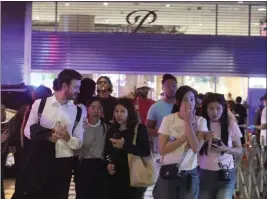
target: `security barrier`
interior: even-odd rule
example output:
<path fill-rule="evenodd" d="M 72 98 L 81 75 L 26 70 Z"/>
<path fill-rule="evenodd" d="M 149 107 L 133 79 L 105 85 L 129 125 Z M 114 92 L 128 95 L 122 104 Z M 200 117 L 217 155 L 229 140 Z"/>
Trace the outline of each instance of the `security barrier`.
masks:
<path fill-rule="evenodd" d="M 252 134 L 249 130 L 246 134 L 246 144 L 244 148 L 244 154 L 242 159 L 237 164 L 237 177 L 236 186 L 235 199 L 267 199 L 267 170 L 266 166 L 267 152 L 266 147 L 264 147 L 264 140 L 263 142 L 264 137 L 262 137 L 260 146 L 256 141 L 256 136 Z"/>

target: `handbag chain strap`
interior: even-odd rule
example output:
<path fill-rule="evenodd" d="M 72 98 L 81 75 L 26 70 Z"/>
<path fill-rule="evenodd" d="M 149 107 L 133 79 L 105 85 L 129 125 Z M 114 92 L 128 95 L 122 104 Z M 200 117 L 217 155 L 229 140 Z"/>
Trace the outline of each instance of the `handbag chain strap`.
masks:
<path fill-rule="evenodd" d="M 189 149 L 189 144 L 187 141 L 187 145 L 185 147 L 183 154 L 179 163 L 177 163 L 176 167 L 177 167 L 179 171 L 180 169 L 180 167 L 184 160 L 187 153 Z M 197 134 L 198 129 L 197 128 L 196 117 L 195 115 L 195 119 L 193 123 L 192 124 L 194 132 Z"/>

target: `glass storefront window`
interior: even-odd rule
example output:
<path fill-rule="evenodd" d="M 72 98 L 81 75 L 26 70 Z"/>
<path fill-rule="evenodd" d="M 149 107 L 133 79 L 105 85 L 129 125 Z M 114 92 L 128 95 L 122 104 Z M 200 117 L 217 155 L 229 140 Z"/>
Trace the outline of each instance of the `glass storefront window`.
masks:
<path fill-rule="evenodd" d="M 266 88 L 266 78 L 249 78 L 249 88 Z"/>
<path fill-rule="evenodd" d="M 244 99 L 242 100 L 246 100 L 248 95 L 248 78 L 246 77 L 217 77 L 216 88 L 216 92 L 219 93 L 224 94 L 225 98 L 227 99 L 228 92 L 232 94 L 233 101 L 234 100 L 236 99 L 236 97 L 240 96 Z"/>
<path fill-rule="evenodd" d="M 143 82 L 147 82 L 149 86 L 151 89 L 149 93 L 148 94 L 148 98 L 155 99 L 155 87 L 156 89 L 155 76 L 153 75 L 138 75 L 124 74 L 120 74 L 119 82 L 120 80 L 119 89 L 119 96 L 123 96 L 127 95 L 132 92 L 134 92 L 138 85 Z"/>
<path fill-rule="evenodd" d="M 30 79 L 30 84 L 36 87 L 40 86 L 41 85 L 45 86 L 51 89 L 52 91 L 53 89 L 53 82 L 56 77 L 56 73 L 49 73 L 35 72 L 31 72 Z"/>
<path fill-rule="evenodd" d="M 190 86 L 196 90 L 197 90 L 198 93 L 200 93 L 204 94 L 208 92 L 214 92 L 215 90 L 215 84 L 214 77 L 210 76 L 186 76 L 185 75 L 183 84 L 186 85 Z"/>

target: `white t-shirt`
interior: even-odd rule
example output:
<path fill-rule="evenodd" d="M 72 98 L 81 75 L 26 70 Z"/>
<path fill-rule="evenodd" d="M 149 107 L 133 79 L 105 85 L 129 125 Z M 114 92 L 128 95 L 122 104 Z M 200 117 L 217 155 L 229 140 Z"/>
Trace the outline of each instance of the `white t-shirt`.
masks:
<path fill-rule="evenodd" d="M 212 150 L 208 150 L 208 155 L 203 154 L 203 156 L 199 155 L 199 165 L 201 169 L 216 171 L 220 170 L 220 168 L 218 165 L 219 161 L 224 165 L 228 166 L 229 170 L 234 168 L 234 163 L 233 156 L 229 154 L 225 153 L 221 155 L 217 153 Z M 228 131 L 229 135 L 228 142 L 228 147 L 232 149 L 233 145 L 232 142 L 238 140 L 242 137 L 242 134 L 239 127 L 237 123 L 233 118 L 229 119 Z M 219 122 L 211 122 L 210 125 L 210 129 L 214 132 L 216 137 L 220 139 L 221 137 L 221 126 Z"/>
<path fill-rule="evenodd" d="M 267 111 L 266 107 L 262 110 L 261 121 L 261 125 L 264 124 L 266 124 L 266 119 Z M 262 140 L 262 135 L 264 138 L 264 146 L 267 146 L 267 137 L 266 133 L 267 135 L 266 131 L 267 133 L 266 129 L 262 129 L 264 130 L 261 130 L 260 140 Z M 259 142 L 262 143 L 262 142 L 263 141 Z"/>
<path fill-rule="evenodd" d="M 176 137 L 181 136 L 185 134 L 185 124 L 184 120 L 180 119 L 177 114 L 176 112 L 165 117 L 164 118 L 158 131 L 159 134 L 162 134 L 167 135 L 171 137 Z M 163 165 L 165 165 L 179 163 L 182 157 L 185 150 L 185 148 L 188 142 L 185 142 L 184 144 L 177 148 L 173 151 L 163 156 L 162 161 Z M 194 153 L 191 148 L 189 148 L 183 161 L 180 167 L 181 170 L 191 170 L 197 167 L 198 163 L 197 158 L 197 153 Z M 208 131 L 206 119 L 202 117 L 196 116 L 196 120 L 198 129 L 200 131 Z"/>

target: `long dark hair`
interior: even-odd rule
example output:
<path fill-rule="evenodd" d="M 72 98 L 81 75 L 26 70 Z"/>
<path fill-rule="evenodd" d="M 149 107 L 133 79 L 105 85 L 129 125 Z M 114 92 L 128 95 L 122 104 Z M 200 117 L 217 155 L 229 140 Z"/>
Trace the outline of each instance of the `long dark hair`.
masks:
<path fill-rule="evenodd" d="M 85 79 L 82 79 L 80 88 L 80 92 L 77 97 L 75 101 L 75 104 L 82 104 L 86 106 L 88 102 L 92 97 L 95 94 L 96 84 L 93 79 L 87 78 L 83 78 Z"/>
<path fill-rule="evenodd" d="M 187 85 L 182 85 L 184 86 L 179 87 L 176 92 L 175 96 L 177 108 L 176 106 L 173 111 L 179 112 L 180 110 L 181 105 L 184 97 L 186 93 L 191 91 L 194 95 L 195 99 L 195 102 L 196 102 L 198 95 L 197 91 L 191 87 Z M 196 108 L 196 104 L 195 103 L 195 108 Z"/>
<path fill-rule="evenodd" d="M 228 114 L 227 103 L 224 97 L 224 95 L 216 93 L 210 93 L 205 95 L 203 100 L 202 107 L 202 115 L 207 121 L 207 125 L 209 130 L 211 130 L 210 127 L 210 119 L 207 112 L 208 107 L 208 103 L 209 104 L 213 102 L 217 102 L 222 105 L 223 109 L 223 112 L 221 117 L 219 120 L 221 127 L 221 139 L 223 143 L 227 146 L 228 146 L 229 133 L 228 130 L 229 121 Z M 200 155 L 203 155 L 205 152 L 205 155 L 207 155 L 208 145 L 207 141 L 203 146 L 200 151 Z"/>
<path fill-rule="evenodd" d="M 117 105 L 121 105 L 127 109 L 128 113 L 128 115 L 126 127 L 129 128 L 134 128 L 138 122 L 138 118 L 132 102 L 130 99 L 124 98 L 119 98 L 116 103 L 115 108 Z M 120 126 L 117 122 L 118 121 L 114 120 L 114 123 L 117 128 Z"/>

